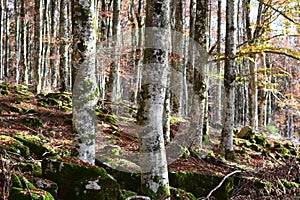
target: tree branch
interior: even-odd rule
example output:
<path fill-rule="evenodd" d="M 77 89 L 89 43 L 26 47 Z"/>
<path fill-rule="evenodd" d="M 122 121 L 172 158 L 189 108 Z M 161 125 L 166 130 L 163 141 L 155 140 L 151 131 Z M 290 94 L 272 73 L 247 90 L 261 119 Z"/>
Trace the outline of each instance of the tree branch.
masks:
<path fill-rule="evenodd" d="M 212 190 L 210 192 L 207 196 L 206 199 L 209 199 L 213 192 L 215 191 L 222 186 L 223 182 L 229 177 L 233 175 L 234 174 L 243 172 L 240 170 L 236 170 L 226 175 L 218 185 Z"/>
<path fill-rule="evenodd" d="M 298 23 L 294 20 L 281 11 L 274 7 L 268 3 L 264 3 L 262 0 L 262 2 L 266 7 L 270 8 L 281 15 L 288 20 L 293 23 L 297 25 L 299 25 L 299 23 Z M 256 0 L 259 1 L 260 3 L 260 0 Z"/>

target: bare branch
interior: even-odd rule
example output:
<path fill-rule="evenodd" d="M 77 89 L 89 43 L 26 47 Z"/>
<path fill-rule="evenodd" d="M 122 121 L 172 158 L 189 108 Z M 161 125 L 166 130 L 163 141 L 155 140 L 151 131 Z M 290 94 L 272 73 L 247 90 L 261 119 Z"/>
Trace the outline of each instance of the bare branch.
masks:
<path fill-rule="evenodd" d="M 216 187 L 212 190 L 210 192 L 207 196 L 206 199 L 209 199 L 213 192 L 215 191 L 222 186 L 223 182 L 229 177 L 233 175 L 234 174 L 243 172 L 240 170 L 236 170 L 226 175 Z"/>

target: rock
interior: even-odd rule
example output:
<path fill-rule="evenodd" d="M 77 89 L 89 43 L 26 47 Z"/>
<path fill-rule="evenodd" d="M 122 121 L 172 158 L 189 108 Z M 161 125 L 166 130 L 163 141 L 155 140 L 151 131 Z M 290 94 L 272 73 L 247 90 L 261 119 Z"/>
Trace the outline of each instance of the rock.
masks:
<path fill-rule="evenodd" d="M 13 173 L 12 176 L 12 188 L 10 193 L 9 200 L 26 200 L 30 199 L 35 200 L 41 200 L 39 199 L 46 200 L 54 200 L 54 197 L 48 192 L 41 189 L 36 188 L 29 180 L 20 174 L 16 173 Z M 30 189 L 30 193 L 29 191 Z"/>
<path fill-rule="evenodd" d="M 5 150 L 11 151 L 15 153 L 19 154 L 24 157 L 26 158 L 30 157 L 30 152 L 28 147 L 26 146 L 21 142 L 12 137 L 5 135 L 0 135 L 0 148 L 7 149 Z"/>
<path fill-rule="evenodd" d="M 17 135 L 13 137 L 20 141 L 25 145 L 29 147 L 30 151 L 36 155 L 39 159 L 42 159 L 45 153 L 50 151 L 44 146 L 43 147 L 43 143 L 40 137 L 32 135 Z"/>
<path fill-rule="evenodd" d="M 210 191 L 214 188 L 221 182 L 222 178 L 223 177 L 219 177 L 210 175 L 205 175 L 194 172 L 169 172 L 170 187 L 171 186 L 177 188 L 179 188 L 191 193 L 197 197 L 198 198 L 207 196 Z M 229 199 L 231 193 L 234 187 L 234 177 L 229 177 L 229 178 L 225 180 L 221 187 L 215 191 L 212 195 L 216 200 L 222 200 Z"/>
<path fill-rule="evenodd" d="M 58 194 L 58 186 L 55 182 L 43 179 L 38 179 L 37 181 L 36 179 L 35 185 L 39 188 L 49 192 L 53 197 L 57 198 Z"/>
<path fill-rule="evenodd" d="M 251 126 L 246 126 L 242 128 L 236 135 L 237 138 L 243 138 L 249 134 L 251 128 L 249 127 Z"/>
<path fill-rule="evenodd" d="M 80 164 L 65 162 L 55 159 L 44 159 L 42 162 L 43 177 L 53 181 L 58 184 L 58 197 L 61 199 L 72 199 L 76 200 L 83 199 L 96 200 L 103 199 L 112 200 L 120 198 L 120 187 L 116 180 L 106 172 L 106 170 L 102 168 Z"/>

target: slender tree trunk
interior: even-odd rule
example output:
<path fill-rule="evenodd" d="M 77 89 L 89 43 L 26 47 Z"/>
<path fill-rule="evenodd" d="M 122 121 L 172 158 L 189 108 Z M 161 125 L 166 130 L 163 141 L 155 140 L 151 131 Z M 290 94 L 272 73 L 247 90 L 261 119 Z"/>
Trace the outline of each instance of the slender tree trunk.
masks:
<path fill-rule="evenodd" d="M 56 88 L 58 83 L 58 71 L 59 71 L 58 67 L 59 61 L 57 40 L 58 30 L 58 26 L 59 12 L 60 4 L 61 0 L 52 1 L 50 2 L 51 20 L 51 30 L 50 41 L 51 41 L 50 48 L 50 61 L 51 75 L 50 73 L 51 84 L 52 88 Z"/>
<path fill-rule="evenodd" d="M 21 72 L 20 59 L 21 55 L 20 46 L 20 33 L 21 35 L 20 28 L 20 3 L 22 2 L 18 1 L 15 1 L 15 82 L 18 84 L 20 82 L 21 78 Z"/>
<path fill-rule="evenodd" d="M 193 100 L 192 122 L 191 123 L 196 125 L 192 125 L 193 128 L 197 127 L 197 131 L 193 135 L 192 149 L 198 150 L 202 148 L 202 141 L 203 133 L 205 102 L 206 97 L 207 99 L 206 92 L 206 88 L 207 90 L 205 71 L 206 73 L 206 64 L 207 60 L 205 55 L 203 55 L 194 67 L 193 88 L 194 97 Z M 196 10 L 195 31 L 194 40 L 199 44 L 201 52 L 207 52 L 207 38 L 208 22 L 207 24 L 208 16 L 208 0 L 197 0 Z"/>
<path fill-rule="evenodd" d="M 94 0 L 83 1 L 79 0 L 74 0 L 72 3 L 72 9 L 74 12 L 72 13 L 73 35 L 74 49 L 72 59 L 72 67 L 77 69 L 76 79 L 73 85 L 73 127 L 76 132 L 74 140 L 74 152 L 77 157 L 83 161 L 94 164 L 95 160 L 95 125 L 96 121 L 95 112 L 95 105 L 97 101 L 99 92 L 96 81 L 95 72 L 96 41 L 96 27 L 95 8 Z"/>
<path fill-rule="evenodd" d="M 4 1 L 1 1 L 0 4 L 0 25 L 1 23 L 0 30 L 0 80 L 3 80 L 4 76 L 3 58 L 4 50 L 3 45 L 4 47 L 3 37 L 4 39 L 4 24 L 5 20 L 4 15 L 5 11 L 4 10 Z"/>
<path fill-rule="evenodd" d="M 28 73 L 29 73 L 28 69 L 27 56 L 28 58 L 27 49 L 27 24 L 28 22 L 26 18 L 27 15 L 25 11 L 26 1 L 24 0 L 21 1 L 20 14 L 21 19 L 20 22 L 20 67 L 22 67 L 21 74 L 23 78 L 22 77 L 23 84 L 24 82 L 27 86 L 29 80 L 28 79 Z"/>
<path fill-rule="evenodd" d="M 164 199 L 165 197 L 170 195 L 168 175 L 166 153 L 164 143 L 162 118 L 163 114 L 165 94 L 165 90 L 167 85 L 167 75 L 169 70 L 168 63 L 168 53 L 170 34 L 170 24 L 169 20 L 170 14 L 170 0 L 147 0 L 146 18 L 145 22 L 147 27 L 158 27 L 145 32 L 146 46 L 149 41 L 154 48 L 149 48 L 145 50 L 144 61 L 146 65 L 143 70 L 143 82 L 141 92 L 141 100 L 139 104 L 138 115 L 137 122 L 139 126 L 140 156 L 142 190 L 144 194 L 152 196 L 152 199 Z"/>
<path fill-rule="evenodd" d="M 120 77 L 120 46 L 121 42 L 120 33 L 121 29 L 120 18 L 121 0 L 113 0 L 113 23 L 112 21 L 113 27 L 112 26 L 113 31 L 112 34 L 113 34 L 115 38 L 114 51 L 114 56 L 112 56 L 112 58 L 113 62 L 111 63 L 110 68 L 109 82 L 107 86 L 107 90 L 108 98 L 112 103 L 117 103 L 121 98 Z M 117 112 L 117 108 L 115 108 L 113 112 Z M 112 108 L 114 107 L 112 104 Z"/>
<path fill-rule="evenodd" d="M 235 0 L 226 0 L 226 30 L 225 51 L 225 55 L 227 55 L 225 62 L 225 70 L 224 79 L 225 95 L 223 115 L 223 126 L 221 136 L 221 143 L 220 145 L 221 149 L 221 153 L 224 155 L 225 159 L 234 160 L 235 156 L 233 146 L 233 139 L 234 117 L 235 84 L 236 74 L 235 69 L 236 65 L 235 61 L 236 53 L 236 8 L 235 4 L 236 4 Z"/>
<path fill-rule="evenodd" d="M 37 12 L 35 15 L 34 35 L 35 40 L 35 44 L 34 56 L 35 60 L 33 64 L 34 64 L 33 70 L 34 70 L 35 87 L 35 91 L 38 93 L 40 93 L 41 92 L 42 82 L 42 39 L 43 23 L 42 18 L 43 14 L 43 10 L 42 5 L 43 5 L 42 0 L 35 0 L 35 11 Z"/>
<path fill-rule="evenodd" d="M 67 26 L 68 18 L 68 0 L 61 0 L 60 9 L 60 51 L 59 49 L 60 55 L 60 65 L 59 69 L 60 85 L 60 91 L 63 92 L 67 91 L 68 89 L 68 78 L 67 74 L 68 70 L 68 61 L 67 63 L 68 57 L 69 38 Z"/>

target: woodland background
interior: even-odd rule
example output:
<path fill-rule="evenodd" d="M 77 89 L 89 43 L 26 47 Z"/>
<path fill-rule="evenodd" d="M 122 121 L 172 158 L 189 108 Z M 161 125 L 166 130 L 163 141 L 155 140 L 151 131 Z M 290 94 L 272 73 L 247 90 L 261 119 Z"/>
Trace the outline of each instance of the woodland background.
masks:
<path fill-rule="evenodd" d="M 7 117 L 2 119 L 3 131 L 9 133 L 1 136 L 6 139 L 1 144 L 12 138 L 20 138 L 6 129 L 11 128 L 9 118 L 21 117 L 11 114 L 17 112 L 28 114 L 28 107 L 20 108 L 31 97 L 37 98 L 38 106 L 53 109 L 58 113 L 68 111 L 71 106 L 73 117 L 71 122 L 77 131 L 67 128 L 56 132 L 73 143 L 72 151 L 68 143 L 67 154 L 76 154 L 80 160 L 95 165 L 95 147 L 101 146 L 97 138 L 94 122 L 101 120 L 102 131 L 119 145 L 118 148 L 133 147 L 128 152 L 140 151 L 140 163 L 142 193 L 155 199 L 170 197 L 169 179 L 165 148 L 179 132 L 180 128 L 187 126 L 188 136 L 184 138 L 188 145 L 179 147 L 181 152 L 179 161 L 170 166 L 180 171 L 197 171 L 202 165 L 203 144 L 210 144 L 210 153 L 205 153 L 205 162 L 214 165 L 224 165 L 225 171 L 237 168 L 233 173 L 242 173 L 239 166 L 233 167 L 224 160 L 246 162 L 250 165 L 255 165 L 261 158 L 273 160 L 268 164 L 262 163 L 278 172 L 284 164 L 289 171 L 286 184 L 297 183 L 290 188 L 299 188 L 297 176 L 298 171 L 291 171 L 299 165 L 298 143 L 300 139 L 299 116 L 299 58 L 300 2 L 293 0 L 278 1 L 256 0 L 229 0 L 225 1 L 203 0 L 145 1 L 110 0 L 93 1 L 39 0 L 31 1 L 1 0 L 0 57 L 0 73 L 2 101 L 13 101 L 1 106 L 1 112 Z M 146 47 L 149 32 L 146 28 L 153 27 L 165 28 L 165 33 L 153 32 L 153 43 L 170 47 L 161 50 Z M 17 87 L 29 86 L 27 97 L 19 105 L 13 106 L 18 101 L 8 95 L 13 91 L 19 94 Z M 299 195 L 292 189 L 281 192 L 277 190 L 284 182 L 273 173 L 272 179 L 274 188 L 272 195 L 284 194 Z M 140 129 L 138 133 L 139 140 L 133 139 L 127 135 L 133 122 Z M 261 131 L 277 136 L 281 141 L 292 140 L 284 144 L 277 140 L 267 139 Z M 187 36 L 179 39 L 169 34 L 169 29 Z M 45 136 L 27 125 L 23 125 L 27 131 Z M 161 67 L 153 65 L 151 69 L 143 66 L 152 62 L 159 63 Z M 34 118 L 34 123 L 40 123 L 42 130 L 43 119 Z M 46 164 L 42 164 L 43 176 L 47 175 Z M 149 130 L 155 133 L 149 138 L 145 137 Z M 60 198 L 70 195 L 59 191 Z M 247 151 L 250 157 L 247 161 L 240 159 L 246 157 Z M 43 158 L 42 163 L 53 162 Z M 33 115 L 41 115 L 33 109 Z M 130 32 L 126 37 L 121 34 Z M 149 164 L 151 171 L 146 171 Z M 266 189 L 262 192 L 272 193 Z M 8 83 L 17 84 L 13 87 Z M 64 109 L 63 101 L 67 102 Z M 278 168 L 276 159 L 280 163 Z M 170 182 L 177 179 L 173 177 Z"/>

